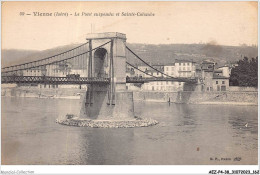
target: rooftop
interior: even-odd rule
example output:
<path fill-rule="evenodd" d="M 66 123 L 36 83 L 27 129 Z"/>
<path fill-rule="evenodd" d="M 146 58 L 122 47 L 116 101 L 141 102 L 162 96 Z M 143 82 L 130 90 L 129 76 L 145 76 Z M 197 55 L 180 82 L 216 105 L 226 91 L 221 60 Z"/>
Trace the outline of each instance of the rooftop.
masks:
<path fill-rule="evenodd" d="M 193 63 L 197 63 L 192 60 L 182 59 L 183 60 L 177 59 L 175 59 L 175 63 L 188 63 L 192 62 Z"/>
<path fill-rule="evenodd" d="M 163 66 L 175 66 L 175 63 L 168 63 Z"/>
<path fill-rule="evenodd" d="M 204 60 L 203 59 L 202 64 L 215 64 L 217 63 L 211 60 Z"/>

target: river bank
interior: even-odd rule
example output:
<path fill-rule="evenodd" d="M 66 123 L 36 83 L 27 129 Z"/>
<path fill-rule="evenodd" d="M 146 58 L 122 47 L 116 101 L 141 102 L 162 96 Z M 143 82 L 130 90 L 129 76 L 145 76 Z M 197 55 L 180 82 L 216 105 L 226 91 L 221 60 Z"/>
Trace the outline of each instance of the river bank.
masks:
<path fill-rule="evenodd" d="M 153 102 L 160 102 L 192 104 L 203 104 L 203 105 L 207 104 L 209 105 L 214 104 L 237 105 L 258 105 L 258 91 L 244 91 L 208 92 L 186 91 L 171 92 L 147 91 L 134 91 L 133 94 L 134 100 L 148 101 Z M 15 86 L 3 87 L 2 85 L 1 92 L 1 96 L 8 97 L 15 97 L 38 98 L 43 98 L 66 99 L 79 99 L 86 91 L 86 89 L 72 88 L 43 88 L 28 86 Z"/>
<path fill-rule="evenodd" d="M 137 100 L 142 100 L 156 102 L 166 102 L 175 103 L 196 104 L 218 104 L 237 105 L 258 105 L 258 92 L 243 92 L 237 91 L 215 92 L 201 92 L 193 91 L 171 92 L 153 92 L 144 91 L 140 92 L 134 92 L 134 99 Z"/>
<path fill-rule="evenodd" d="M 84 94 L 86 91 L 86 89 L 72 88 L 42 88 L 26 86 L 22 86 L 20 87 L 2 87 L 1 90 L 1 96 L 10 97 L 16 97 L 35 98 L 45 98 L 64 99 L 80 99 L 81 94 Z"/>

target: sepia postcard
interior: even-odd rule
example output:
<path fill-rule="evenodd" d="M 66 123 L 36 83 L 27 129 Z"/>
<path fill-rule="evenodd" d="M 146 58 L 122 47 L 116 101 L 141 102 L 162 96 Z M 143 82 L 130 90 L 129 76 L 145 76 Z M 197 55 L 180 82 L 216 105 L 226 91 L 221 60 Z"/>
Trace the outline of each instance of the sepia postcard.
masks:
<path fill-rule="evenodd" d="M 119 1 L 1 1 L 1 174 L 73 173 L 134 173 L 138 172 L 149 173 L 198 173 L 211 174 L 259 174 L 258 157 L 258 1 L 253 1 Z M 37 165 L 55 165 L 58 169 L 54 170 L 42 167 L 33 168 Z M 113 169 L 104 165 L 130 165 L 125 167 L 117 166 Z M 165 168 L 152 165 L 172 165 Z M 58 165 L 74 165 L 61 167 Z"/>

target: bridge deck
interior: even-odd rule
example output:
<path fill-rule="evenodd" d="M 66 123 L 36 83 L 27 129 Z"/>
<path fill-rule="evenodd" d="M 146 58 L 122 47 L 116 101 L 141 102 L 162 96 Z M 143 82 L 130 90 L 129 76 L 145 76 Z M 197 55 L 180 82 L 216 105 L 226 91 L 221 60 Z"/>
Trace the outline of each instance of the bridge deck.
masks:
<path fill-rule="evenodd" d="M 60 77 L 40 76 L 2 76 L 1 79 L 1 83 L 23 83 L 28 84 L 32 83 L 43 84 L 109 84 L 110 82 L 109 78 L 93 77 L 92 78 L 88 77 L 80 77 L 76 78 L 68 77 Z M 166 78 L 162 77 L 154 78 L 136 78 L 130 77 L 132 78 L 127 77 L 126 79 L 126 83 L 145 83 L 153 81 L 172 81 L 179 82 L 196 83 L 197 81 L 196 79 L 188 78 L 179 78 L 181 77 L 175 78 Z"/>
<path fill-rule="evenodd" d="M 58 77 L 40 76 L 2 76 L 1 79 L 1 83 L 23 83 L 28 84 L 32 83 L 43 84 L 107 84 L 109 83 L 109 79 L 107 78 L 101 78 L 91 77 L 93 78 L 85 77 L 74 78 L 68 77 Z"/>
<path fill-rule="evenodd" d="M 170 78 L 161 77 L 155 78 L 141 78 L 131 77 L 127 77 L 126 80 L 127 83 L 145 83 L 155 81 L 166 81 L 181 82 L 193 83 L 197 83 L 197 79 L 195 78 L 186 78 L 182 77 Z"/>

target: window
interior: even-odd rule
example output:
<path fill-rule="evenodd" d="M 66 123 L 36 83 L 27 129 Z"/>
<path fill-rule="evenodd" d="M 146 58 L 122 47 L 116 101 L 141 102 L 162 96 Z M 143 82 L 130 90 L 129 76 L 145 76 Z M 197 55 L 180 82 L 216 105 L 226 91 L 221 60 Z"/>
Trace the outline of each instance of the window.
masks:
<path fill-rule="evenodd" d="M 187 70 L 190 71 L 190 67 L 187 67 Z"/>
<path fill-rule="evenodd" d="M 222 81 L 222 84 L 225 84 L 225 81 Z"/>
<path fill-rule="evenodd" d="M 172 71 L 174 71 L 174 67 L 172 67 Z"/>
<path fill-rule="evenodd" d="M 185 66 L 185 63 L 183 63 L 183 66 Z"/>
<path fill-rule="evenodd" d="M 216 84 L 218 84 L 218 81 L 216 81 Z"/>
<path fill-rule="evenodd" d="M 185 71 L 185 67 L 183 67 L 184 72 Z"/>
<path fill-rule="evenodd" d="M 166 67 L 166 71 L 168 71 L 168 67 Z"/>
<path fill-rule="evenodd" d="M 189 66 L 189 63 L 186 64 Z"/>

